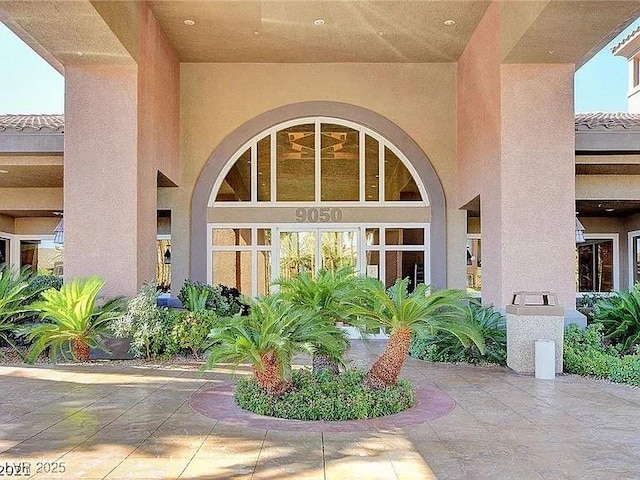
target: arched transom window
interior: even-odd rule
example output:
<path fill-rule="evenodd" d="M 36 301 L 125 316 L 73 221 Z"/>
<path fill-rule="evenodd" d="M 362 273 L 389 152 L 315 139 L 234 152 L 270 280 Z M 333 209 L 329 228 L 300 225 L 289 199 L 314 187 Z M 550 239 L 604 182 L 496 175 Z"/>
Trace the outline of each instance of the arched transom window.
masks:
<path fill-rule="evenodd" d="M 239 203 L 291 202 L 304 203 L 343 202 L 368 204 L 393 202 L 416 202 L 422 205 L 428 205 L 428 198 L 411 165 L 398 149 L 374 132 L 353 123 L 331 118 L 307 118 L 285 123 L 272 128 L 248 142 L 230 160 L 213 190 L 209 205 L 219 202 L 228 204 Z"/>

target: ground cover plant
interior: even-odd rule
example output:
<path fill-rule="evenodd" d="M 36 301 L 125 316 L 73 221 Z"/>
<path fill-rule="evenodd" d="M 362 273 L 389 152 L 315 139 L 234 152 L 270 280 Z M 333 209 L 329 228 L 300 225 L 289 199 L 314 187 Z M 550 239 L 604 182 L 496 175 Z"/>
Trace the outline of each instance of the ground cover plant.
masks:
<path fill-rule="evenodd" d="M 397 413 L 413 406 L 415 399 L 413 388 L 407 380 L 400 380 L 396 385 L 382 389 L 371 389 L 365 385 L 366 372 L 357 370 L 349 370 L 339 375 L 326 371 L 315 373 L 307 369 L 294 371 L 291 378 L 292 388 L 279 395 L 271 395 L 264 391 L 253 377 L 242 378 L 238 383 L 235 393 L 235 400 L 240 407 L 258 414 L 282 418 L 304 420 L 322 420 L 331 421 L 373 418 Z"/>
<path fill-rule="evenodd" d="M 568 326 L 565 331 L 564 350 L 564 372 L 602 379 L 608 379 L 612 381 L 631 385 L 640 386 L 640 354 L 626 355 L 621 355 L 620 350 L 612 345 L 606 345 L 602 324 L 594 323 L 583 329 L 574 324 Z"/>
<path fill-rule="evenodd" d="M 479 348 L 473 343 L 466 346 L 460 343 L 457 337 L 449 332 L 445 331 L 438 332 L 433 335 L 423 336 L 415 335 L 412 339 L 410 351 L 411 356 L 423 360 L 436 362 L 463 363 L 479 364 L 492 363 L 506 366 L 506 326 L 505 317 L 499 311 L 492 307 L 484 307 L 475 302 L 464 308 L 467 324 L 476 331 L 478 336 L 482 337 L 485 346 L 484 353 L 480 352 Z"/>

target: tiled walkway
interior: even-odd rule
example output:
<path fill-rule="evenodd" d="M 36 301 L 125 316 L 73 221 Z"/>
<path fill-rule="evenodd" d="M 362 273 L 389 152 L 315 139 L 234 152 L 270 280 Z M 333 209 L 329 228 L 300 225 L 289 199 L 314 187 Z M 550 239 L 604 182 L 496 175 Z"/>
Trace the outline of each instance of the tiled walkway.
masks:
<path fill-rule="evenodd" d="M 296 432 L 232 425 L 195 413 L 188 404 L 193 393 L 229 380 L 229 371 L 223 369 L 200 376 L 194 365 L 139 367 L 110 364 L 81 366 L 35 367 L 0 366 L 0 478 L 27 478 L 8 474 L 15 463 L 30 465 L 31 478 L 81 479 L 153 478 L 236 479 L 434 479 L 640 479 L 640 389 L 564 375 L 551 382 L 514 374 L 506 369 L 432 364 L 409 360 L 403 374 L 421 387 L 441 390 L 456 401 L 455 409 L 443 417 L 406 427 L 346 433 L 330 432 Z M 380 343 L 357 344 L 351 352 L 357 363 L 368 364 L 380 348 Z M 36 469 L 47 470 L 58 469 L 58 473 L 37 473 Z"/>

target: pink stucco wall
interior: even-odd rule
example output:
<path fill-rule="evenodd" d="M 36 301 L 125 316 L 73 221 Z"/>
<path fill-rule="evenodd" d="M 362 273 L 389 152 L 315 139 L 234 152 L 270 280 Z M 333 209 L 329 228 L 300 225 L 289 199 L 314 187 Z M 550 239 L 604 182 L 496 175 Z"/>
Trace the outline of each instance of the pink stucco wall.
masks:
<path fill-rule="evenodd" d="M 464 52 L 458 64 L 458 168 L 460 188 L 459 208 L 479 195 L 481 204 L 482 264 L 483 273 L 482 296 L 484 303 L 503 307 L 510 299 L 512 292 L 520 290 L 550 290 L 556 293 L 562 306 L 571 309 L 575 307 L 574 268 L 574 196 L 573 65 L 502 64 L 500 47 L 501 29 L 499 4 L 494 3 L 488 10 Z"/>
<path fill-rule="evenodd" d="M 147 6 L 141 2 L 139 19 L 138 70 L 138 134 L 139 138 L 138 153 L 138 206 L 139 210 L 137 243 L 139 255 L 145 260 L 139 262 L 137 274 L 140 282 L 155 279 L 156 274 L 157 196 L 157 172 L 160 171 L 175 183 L 180 184 L 180 107 L 179 96 L 180 68 L 178 59 L 160 28 L 159 24 Z"/>
<path fill-rule="evenodd" d="M 64 182 L 65 250 L 65 279 L 97 274 L 107 281 L 106 295 L 129 294 L 137 289 L 136 265 L 138 261 L 137 240 L 138 201 L 137 196 L 137 150 L 138 146 L 137 123 L 137 66 L 120 67 L 82 66 L 67 65 L 65 69 L 65 159 Z"/>
<path fill-rule="evenodd" d="M 573 96 L 574 65 L 514 65 L 502 65 L 502 166 L 501 170 L 502 194 L 502 220 L 503 304 L 512 290 L 550 290 L 556 293 L 562 306 L 575 309 L 574 251 L 575 247 L 575 145 Z"/>
<path fill-rule="evenodd" d="M 156 279 L 156 250 L 157 170 L 178 183 L 180 174 L 179 151 L 179 62 L 147 6 L 140 3 L 138 58 L 130 67 L 66 65 L 64 206 L 65 224 L 65 278 L 97 274 L 106 280 L 105 295 L 133 295 L 142 282 Z"/>

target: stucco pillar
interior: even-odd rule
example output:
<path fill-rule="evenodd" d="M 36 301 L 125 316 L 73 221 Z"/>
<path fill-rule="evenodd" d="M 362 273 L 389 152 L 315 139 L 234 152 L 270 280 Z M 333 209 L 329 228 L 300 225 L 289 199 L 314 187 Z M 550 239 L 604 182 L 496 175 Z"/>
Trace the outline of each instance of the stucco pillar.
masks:
<path fill-rule="evenodd" d="M 510 301 L 513 292 L 549 290 L 556 294 L 560 305 L 569 310 L 575 309 L 575 280 L 574 275 L 575 251 L 575 187 L 573 81 L 574 65 L 522 64 L 510 64 L 500 66 L 500 147 L 499 170 L 495 172 L 497 191 L 486 190 L 482 204 L 481 223 L 483 242 L 483 261 L 497 258 L 483 270 L 483 300 L 502 307 Z"/>
<path fill-rule="evenodd" d="M 139 152 L 138 117 L 138 66 L 67 66 L 65 70 L 65 159 L 64 182 L 65 256 L 65 280 L 96 274 L 106 281 L 104 293 L 106 297 L 117 295 L 133 295 L 142 281 L 155 279 L 156 170 L 148 167 Z"/>

